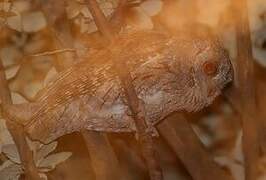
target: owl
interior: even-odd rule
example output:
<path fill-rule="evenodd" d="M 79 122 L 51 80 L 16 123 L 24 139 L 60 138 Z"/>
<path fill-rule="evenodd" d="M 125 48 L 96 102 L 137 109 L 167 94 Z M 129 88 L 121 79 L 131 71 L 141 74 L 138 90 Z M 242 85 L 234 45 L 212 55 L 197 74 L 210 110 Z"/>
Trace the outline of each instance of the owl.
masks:
<path fill-rule="evenodd" d="M 129 71 L 138 97 L 143 105 L 147 124 L 154 127 L 168 115 L 175 111 L 179 111 L 196 112 L 211 104 L 216 97 L 220 94 L 222 90 L 233 78 L 233 72 L 231 63 L 228 55 L 218 40 L 213 36 L 203 36 L 185 33 L 180 33 L 172 34 L 155 31 L 144 31 L 127 34 L 122 34 L 111 44 L 106 48 L 92 53 L 88 53 L 88 57 L 62 72 L 58 74 L 58 77 L 37 94 L 35 102 L 26 104 L 14 105 L 5 108 L 8 116 L 13 119 L 23 124 L 28 134 L 34 139 L 46 142 L 53 140 L 63 135 L 84 129 L 107 132 L 136 132 L 136 127 L 132 118 L 132 114 L 125 99 L 125 94 L 113 63 L 123 62 Z"/>

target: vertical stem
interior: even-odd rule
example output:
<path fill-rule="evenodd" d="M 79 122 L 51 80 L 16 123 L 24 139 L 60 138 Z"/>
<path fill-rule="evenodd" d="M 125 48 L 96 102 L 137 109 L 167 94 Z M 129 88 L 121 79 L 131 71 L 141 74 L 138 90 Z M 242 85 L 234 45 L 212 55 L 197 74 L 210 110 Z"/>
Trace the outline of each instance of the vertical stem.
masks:
<path fill-rule="evenodd" d="M 117 60 L 116 64 L 116 68 L 123 88 L 126 96 L 125 95 L 130 110 L 131 110 L 132 114 L 132 118 L 134 119 L 137 131 L 139 135 L 139 141 L 141 146 L 142 152 L 142 154 L 144 158 L 149 171 L 150 176 L 151 180 L 159 180 L 163 179 L 162 172 L 157 159 L 153 141 L 150 132 L 146 130 L 148 130 L 148 126 L 147 126 L 144 114 L 145 114 L 144 109 L 140 101 L 137 96 L 135 89 L 132 83 L 132 79 L 127 68 L 127 66 L 120 61 Z"/>
<path fill-rule="evenodd" d="M 138 98 L 134 87 L 132 83 L 132 78 L 127 67 L 125 62 L 121 59 L 117 59 L 114 63 L 114 67 L 117 71 L 121 82 L 122 87 L 125 93 L 127 102 L 132 113 L 132 116 L 135 122 L 136 128 L 139 135 L 139 140 L 144 158 L 149 171 L 150 177 L 153 180 L 162 180 L 162 172 L 157 159 L 151 134 L 147 131 L 148 127 L 146 123 L 144 115 L 145 113 Z M 109 24 L 107 20 L 97 4 L 96 0 L 87 0 L 90 10 L 94 18 L 96 24 L 100 31 L 108 40 L 112 41 L 113 39 L 112 32 Z"/>
<path fill-rule="evenodd" d="M 26 179 L 27 180 L 40 180 L 41 178 L 39 177 L 38 170 L 35 164 L 33 157 L 33 155 L 27 143 L 26 139 L 26 135 L 24 131 L 23 126 L 16 124 L 6 117 L 5 118 L 7 123 L 7 127 L 10 132 L 17 147 L 20 157 L 23 168 L 24 166 L 24 171 Z M 1 59 L 0 61 L 0 98 L 2 105 L 12 104 L 11 95 L 8 87 L 8 83 L 6 79 L 3 65 Z"/>
<path fill-rule="evenodd" d="M 235 25 L 237 40 L 237 58 L 235 70 L 236 70 L 234 84 L 236 92 L 238 92 L 240 99 L 240 107 L 242 111 L 241 117 L 243 124 L 243 148 L 245 159 L 245 172 L 246 180 L 255 180 L 258 175 L 258 166 L 257 166 L 259 154 L 258 131 L 259 133 L 258 123 L 256 118 L 256 108 L 255 89 L 254 72 L 252 53 L 252 46 L 250 37 L 250 33 L 248 16 L 247 1 L 245 0 L 232 0 L 232 4 L 235 20 Z"/>

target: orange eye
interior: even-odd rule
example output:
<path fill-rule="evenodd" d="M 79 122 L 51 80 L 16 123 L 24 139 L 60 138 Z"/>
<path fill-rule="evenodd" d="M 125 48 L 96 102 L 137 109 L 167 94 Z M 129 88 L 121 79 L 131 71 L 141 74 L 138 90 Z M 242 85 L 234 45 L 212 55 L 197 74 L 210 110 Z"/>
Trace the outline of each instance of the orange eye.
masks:
<path fill-rule="evenodd" d="M 203 70 L 205 74 L 210 75 L 215 75 L 217 71 L 217 64 L 213 62 L 205 62 L 203 65 Z"/>

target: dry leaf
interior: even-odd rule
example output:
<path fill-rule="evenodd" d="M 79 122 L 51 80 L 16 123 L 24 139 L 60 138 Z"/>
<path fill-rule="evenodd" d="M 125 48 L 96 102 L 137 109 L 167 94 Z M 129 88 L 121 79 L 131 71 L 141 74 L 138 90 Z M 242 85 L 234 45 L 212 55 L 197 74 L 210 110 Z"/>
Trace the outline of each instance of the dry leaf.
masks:
<path fill-rule="evenodd" d="M 5 120 L 4 119 L 0 119 L 0 153 L 2 153 L 2 147 L 9 144 L 14 144 L 14 143 L 13 139 L 6 126 Z"/>
<path fill-rule="evenodd" d="M 114 11 L 115 8 L 111 2 L 105 1 L 107 2 L 104 2 L 100 4 L 100 8 L 101 8 L 103 12 L 106 17 L 110 16 Z"/>
<path fill-rule="evenodd" d="M 4 67 L 12 65 L 18 62 L 18 61 L 22 56 L 21 52 L 20 51 L 17 47 L 13 46 L 9 46 L 2 48 L 0 51 L 0 56 L 3 62 Z"/>
<path fill-rule="evenodd" d="M 32 141 L 30 138 L 26 137 L 27 144 L 28 144 L 31 151 L 34 151 L 32 152 L 36 154 L 38 148 L 39 149 L 42 145 L 44 144 L 42 144 L 38 141 Z"/>
<path fill-rule="evenodd" d="M 21 162 L 17 148 L 15 144 L 10 144 L 6 145 L 2 147 L 2 151 L 9 159 L 15 163 L 19 163 L 17 164 L 21 163 Z"/>
<path fill-rule="evenodd" d="M 85 21 L 87 20 L 82 20 L 80 25 L 81 29 L 81 33 L 86 33 L 84 32 L 88 33 L 92 33 L 97 31 L 98 29 L 94 21 L 88 22 Z"/>
<path fill-rule="evenodd" d="M 23 27 L 23 31 L 28 32 L 36 32 L 46 27 L 46 20 L 42 12 L 38 11 L 34 12 L 28 13 L 24 15 L 23 14 L 23 19 L 22 23 Z"/>
<path fill-rule="evenodd" d="M 80 11 L 80 12 L 84 17 L 88 18 L 93 19 L 93 18 L 89 10 L 86 6 L 83 6 Z"/>
<path fill-rule="evenodd" d="M 24 90 L 26 97 L 30 97 L 33 98 L 42 88 L 43 90 L 43 83 L 41 82 L 36 81 L 31 83 L 29 83 L 26 87 L 25 85 Z"/>
<path fill-rule="evenodd" d="M 20 65 L 15 65 L 17 66 L 14 66 L 10 68 L 5 71 L 6 79 L 8 80 L 14 77 L 15 77 L 18 72 L 20 68 Z"/>
<path fill-rule="evenodd" d="M 253 54 L 255 59 L 258 63 L 264 67 L 266 67 L 266 50 L 262 50 L 264 49 L 254 47 L 253 50 Z"/>
<path fill-rule="evenodd" d="M 17 31 L 21 32 L 22 30 L 22 17 L 19 15 L 15 16 L 14 16 L 7 18 L 7 23 L 8 27 Z"/>
<path fill-rule="evenodd" d="M 79 15 L 81 13 L 81 9 L 85 6 L 83 5 L 82 5 L 76 1 L 67 1 L 68 4 L 66 8 L 66 12 L 69 19 L 72 19 Z"/>
<path fill-rule="evenodd" d="M 141 30 L 148 30 L 153 29 L 153 23 L 151 19 L 141 8 L 137 7 L 133 8 L 132 7 L 132 12 L 133 11 L 135 16 L 134 17 L 133 16 L 129 25 L 129 28 Z"/>
<path fill-rule="evenodd" d="M 140 6 L 145 12 L 147 14 L 150 16 L 154 16 L 158 14 L 162 8 L 162 1 L 160 0 L 146 0 L 148 1 L 144 1 L 143 4 L 142 2 Z"/>
<path fill-rule="evenodd" d="M 28 102 L 23 96 L 16 92 L 11 92 L 11 96 L 13 104 L 19 104 L 28 103 Z"/>
<path fill-rule="evenodd" d="M 12 162 L 8 160 L 4 162 L 0 167 L 0 179 L 3 180 L 18 180 L 20 175 L 20 173 L 21 175 L 23 171 L 22 169 L 19 165 L 15 164 Z"/>
<path fill-rule="evenodd" d="M 63 162 L 71 156 L 73 154 L 70 152 L 61 152 L 59 153 L 58 153 L 50 155 L 47 157 L 42 161 L 40 163 L 38 167 L 43 168 L 47 168 L 54 169 L 57 164 L 58 166 L 58 164 Z"/>
<path fill-rule="evenodd" d="M 39 175 L 42 179 L 47 180 L 48 180 L 48 179 L 47 175 L 43 173 L 39 173 Z"/>
<path fill-rule="evenodd" d="M 266 67 L 266 49 L 262 47 L 264 46 L 264 44 L 266 41 L 266 25 L 265 25 L 261 27 L 262 28 L 254 32 L 253 38 L 254 44 L 253 49 L 253 53 L 255 60 L 257 60 L 258 63 L 263 66 Z"/>
<path fill-rule="evenodd" d="M 56 149 L 58 143 L 55 141 L 47 145 L 43 145 L 37 152 L 36 154 L 35 161 L 37 166 L 44 160 L 46 156 Z"/>
<path fill-rule="evenodd" d="M 43 85 L 44 87 L 48 85 L 52 80 L 54 80 L 58 73 L 55 68 L 56 67 L 52 67 L 48 72 L 46 75 L 45 79 L 44 80 Z"/>

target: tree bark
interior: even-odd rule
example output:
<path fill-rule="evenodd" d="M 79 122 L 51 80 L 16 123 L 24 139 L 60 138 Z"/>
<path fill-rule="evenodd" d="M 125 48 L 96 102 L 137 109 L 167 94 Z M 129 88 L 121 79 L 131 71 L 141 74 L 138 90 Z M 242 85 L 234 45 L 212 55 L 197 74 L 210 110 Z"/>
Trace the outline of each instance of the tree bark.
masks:
<path fill-rule="evenodd" d="M 250 36 L 247 2 L 246 0 L 232 0 L 232 10 L 234 17 L 235 23 L 235 27 L 237 39 L 237 58 L 235 68 L 234 91 L 238 94 L 241 112 L 240 117 L 241 115 L 243 130 L 243 146 L 245 165 L 245 176 L 246 180 L 253 180 L 257 179 L 258 175 L 259 142 L 259 137 L 258 135 L 259 131 L 258 120 L 256 117 L 256 101 L 255 92 L 254 69 L 252 53 L 252 46 Z"/>

